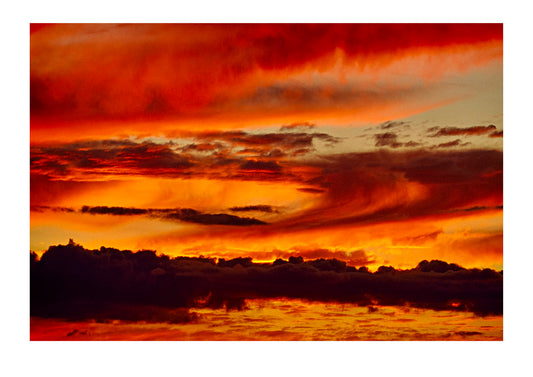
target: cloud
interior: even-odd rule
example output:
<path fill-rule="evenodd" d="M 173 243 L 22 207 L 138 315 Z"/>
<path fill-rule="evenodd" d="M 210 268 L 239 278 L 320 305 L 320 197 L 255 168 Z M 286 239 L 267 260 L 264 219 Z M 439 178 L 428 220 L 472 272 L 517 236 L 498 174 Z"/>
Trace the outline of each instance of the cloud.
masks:
<path fill-rule="evenodd" d="M 503 205 L 487 206 L 482 206 L 476 205 L 476 206 L 464 208 L 459 208 L 452 210 L 450 210 L 451 213 L 460 212 L 464 212 L 468 213 L 469 212 L 486 211 L 490 211 L 499 210 L 503 209 Z"/>
<path fill-rule="evenodd" d="M 380 123 L 380 128 L 383 129 L 388 129 L 406 125 L 408 125 L 408 123 L 403 121 L 388 121 L 381 124 Z"/>
<path fill-rule="evenodd" d="M 171 213 L 164 216 L 164 218 L 169 219 L 177 219 L 182 221 L 206 225 L 224 225 L 241 226 L 260 225 L 264 225 L 268 223 L 257 219 L 245 217 L 240 217 L 232 215 L 226 214 L 212 214 L 196 213 L 184 215 L 180 213 Z"/>
<path fill-rule="evenodd" d="M 149 210 L 145 209 L 135 208 L 115 207 L 99 206 L 92 207 L 86 206 L 81 207 L 81 213 L 98 214 L 107 214 L 123 216 L 140 215 L 148 214 Z"/>
<path fill-rule="evenodd" d="M 336 259 L 320 259 L 303 261 L 299 258 L 292 258 L 284 263 L 254 264 L 249 257 L 226 261 L 221 259 L 217 265 L 212 258 L 170 258 L 148 250 L 133 252 L 102 247 L 98 250 L 87 250 L 71 241 L 68 245 L 51 246 L 38 261 L 32 261 L 30 275 L 30 315 L 35 316 L 71 318 L 102 316 L 115 310 L 112 318 L 138 318 L 137 306 L 171 309 L 188 308 L 204 305 L 218 307 L 226 305 L 242 311 L 246 299 L 282 297 L 324 301 L 351 302 L 362 306 L 375 305 L 403 305 L 440 310 L 468 310 L 480 315 L 503 313 L 503 275 L 492 270 L 467 269 L 440 261 L 422 262 L 414 269 L 402 271 L 384 267 L 375 273 L 361 272 Z M 187 317 L 187 312 L 181 311 L 181 317 Z"/>
<path fill-rule="evenodd" d="M 154 121 L 165 120 L 213 119 L 221 113 L 227 119 L 239 119 L 244 112 L 247 119 L 264 117 L 266 111 L 272 111 L 272 115 L 283 117 L 289 112 L 308 112 L 296 119 L 316 119 L 310 117 L 316 108 L 353 113 L 355 103 L 362 109 L 394 100 L 404 93 L 405 88 L 395 92 L 390 88 L 377 94 L 375 85 L 367 91 L 357 85 L 343 84 L 336 73 L 332 81 L 328 75 L 339 60 L 348 67 L 374 68 L 373 73 L 396 62 L 392 55 L 399 58 L 417 56 L 427 57 L 444 49 L 469 51 L 470 64 L 477 65 L 499 58 L 503 36 L 502 24 L 454 24 L 442 25 L 420 24 L 243 24 L 239 25 L 149 24 L 114 25 L 108 24 L 57 24 L 39 29 L 30 35 L 30 115 L 32 119 L 32 138 L 44 137 L 52 129 L 67 128 L 77 134 L 96 134 L 93 121 L 111 120 L 109 127 L 119 134 L 125 128 L 122 121 L 141 120 Z M 313 72 L 325 77 L 312 85 L 299 85 L 299 75 Z M 436 76 L 449 69 L 464 70 L 465 61 L 452 59 L 443 67 L 436 67 Z M 145 125 L 139 126 L 135 129 L 143 133 Z M 137 127 L 130 122 L 129 129 Z"/>
<path fill-rule="evenodd" d="M 311 122 L 296 122 L 289 124 L 283 125 L 280 127 L 280 131 L 291 131 L 297 129 L 311 129 L 316 127 L 316 124 L 315 124 Z"/>
<path fill-rule="evenodd" d="M 442 229 L 429 233 L 421 234 L 416 236 L 410 237 L 404 237 L 393 240 L 393 244 L 396 245 L 400 244 L 403 245 L 422 245 L 430 241 L 435 241 L 439 235 L 443 233 Z"/>
<path fill-rule="evenodd" d="M 416 147 L 421 145 L 420 143 L 412 141 L 406 143 L 402 143 L 397 141 L 398 135 L 394 133 L 390 132 L 383 133 L 374 135 L 376 141 L 375 146 L 380 147 L 385 146 L 393 148 L 406 147 Z M 404 122 L 399 122 L 402 123 Z M 391 126 L 387 127 L 388 128 Z"/>
<path fill-rule="evenodd" d="M 215 214 L 204 213 L 190 208 L 174 208 L 160 209 L 146 208 L 95 206 L 83 206 L 78 212 L 82 214 L 101 215 L 128 216 L 132 216 L 143 215 L 166 220 L 175 220 L 205 225 L 222 225 L 239 226 L 262 225 L 268 224 L 265 222 L 254 218 L 244 217 L 240 217 L 233 215 L 221 213 Z M 47 210 L 67 212 L 76 212 L 75 209 L 62 207 L 38 206 L 32 206 L 30 210 L 38 212 L 43 212 Z"/>
<path fill-rule="evenodd" d="M 30 207 L 30 211 L 35 212 L 43 212 L 47 211 L 60 212 L 72 213 L 76 211 L 75 210 L 71 208 L 65 207 L 52 206 L 38 205 L 31 205 Z"/>
<path fill-rule="evenodd" d="M 298 148 L 311 148 L 315 139 L 323 141 L 329 144 L 334 144 L 339 142 L 339 138 L 330 135 L 325 133 L 311 132 L 293 132 L 289 133 L 285 132 L 275 133 L 249 133 L 242 131 L 231 131 L 229 132 L 221 132 L 217 133 L 213 132 L 202 134 L 197 134 L 196 138 L 202 140 L 202 139 L 223 141 L 234 146 L 256 147 L 273 146 L 281 148 L 285 150 L 290 150 Z"/>
<path fill-rule="evenodd" d="M 465 128 L 451 127 L 441 127 L 443 128 L 435 127 L 431 128 L 427 131 L 431 132 L 435 132 L 431 137 L 449 136 L 472 135 L 481 135 L 486 134 L 497 129 L 495 125 L 489 125 L 487 126 L 477 126 Z"/>
<path fill-rule="evenodd" d="M 495 131 L 490 134 L 489 137 L 494 138 L 503 138 L 503 130 L 501 131 Z"/>
<path fill-rule="evenodd" d="M 48 148 L 38 147 L 32 149 L 31 186 L 32 206 L 54 204 L 48 197 L 54 192 L 73 190 L 81 183 L 72 182 L 60 184 L 52 179 L 96 179 L 111 173 L 113 177 L 122 178 L 128 174 L 150 176 L 157 173 L 161 176 L 196 178 L 291 182 L 303 193 L 317 194 L 312 206 L 273 222 L 260 232 L 288 232 L 299 230 L 402 220 L 426 216 L 445 216 L 467 208 L 479 206 L 490 208 L 503 204 L 503 153 L 497 150 L 409 149 L 394 151 L 383 149 L 370 152 L 323 154 L 316 158 L 255 158 L 239 154 L 231 148 L 224 153 L 215 152 L 196 157 L 179 152 L 172 145 L 154 145 L 150 141 L 132 145 L 128 144 L 90 151 L 81 145 L 62 145 Z M 206 216 L 187 217 L 187 220 L 202 223 L 256 223 L 261 220 L 239 220 L 220 213 L 218 217 Z M 222 143 L 232 139 L 250 140 L 245 132 L 215 133 L 205 136 Z M 174 158 L 160 156 L 177 152 L 178 160 L 187 160 L 192 168 L 173 167 L 170 163 Z M 266 138 L 252 139 L 261 147 L 268 140 L 269 148 L 279 142 L 277 134 L 266 134 Z M 99 167 L 80 167 L 78 157 L 87 155 L 91 155 L 92 164 Z M 66 167 L 60 172 L 54 167 L 48 170 L 46 166 L 50 161 L 59 162 Z M 151 155 L 155 157 L 152 163 L 139 161 Z M 394 144 L 395 137 L 383 138 Z"/>
<path fill-rule="evenodd" d="M 223 144 L 219 143 L 200 143 L 198 144 L 189 144 L 181 148 L 181 151 L 186 152 L 204 152 L 208 153 L 213 151 L 226 149 Z"/>
<path fill-rule="evenodd" d="M 338 143 L 339 139 L 325 133 L 259 133 L 253 134 L 240 131 L 224 132 L 192 133 L 178 144 L 174 142 L 158 143 L 149 140 L 137 142 L 129 140 L 97 140 L 51 145 L 35 145 L 30 148 L 30 168 L 33 175 L 46 176 L 53 180 L 75 180 L 82 181 L 99 180 L 103 177 L 121 179 L 125 176 L 136 176 L 195 177 L 225 179 L 242 178 L 260 180 L 271 179 L 273 174 L 281 178 L 291 177 L 291 172 L 283 172 L 280 163 L 293 157 L 307 154 L 315 150 L 314 141 L 319 140 L 327 146 Z"/>
<path fill-rule="evenodd" d="M 432 216 L 448 216 L 460 209 L 478 206 L 492 207 L 502 205 L 503 201 L 503 155 L 501 151 L 487 150 L 442 151 L 418 149 L 418 150 L 394 152 L 383 150 L 373 152 L 330 155 L 321 160 L 309 161 L 307 165 L 318 170 L 317 175 L 307 181 L 310 187 L 324 191 L 315 205 L 307 210 L 273 224 L 272 231 L 285 231 L 298 230 L 405 220 L 412 218 Z"/>
<path fill-rule="evenodd" d="M 320 194 L 326 191 L 323 189 L 308 187 L 301 187 L 303 188 L 298 188 L 297 190 L 302 192 L 314 194 Z"/>
<path fill-rule="evenodd" d="M 464 146 L 469 144 L 471 143 L 467 142 L 463 143 L 460 139 L 456 139 L 456 140 L 444 143 L 439 144 L 434 148 L 446 148 L 458 146 Z"/>
<path fill-rule="evenodd" d="M 397 142 L 397 135 L 394 133 L 387 132 L 387 133 L 380 134 L 376 134 L 375 136 L 376 142 L 375 146 L 379 147 L 380 146 L 389 146 L 393 148 L 397 148 L 403 145 L 402 143 Z"/>
<path fill-rule="evenodd" d="M 250 160 L 246 160 L 240 167 L 241 170 L 245 170 L 259 172 L 278 172 L 282 170 L 282 168 L 277 162 L 267 161 Z"/>
<path fill-rule="evenodd" d="M 194 165 L 189 156 L 175 151 L 170 144 L 158 144 L 151 142 L 134 143 L 127 141 L 102 140 L 104 141 L 91 141 L 49 146 L 31 146 L 30 151 L 31 158 L 30 167 L 32 174 L 47 175 L 54 178 L 70 178 L 74 175 L 91 176 L 99 175 L 103 176 L 128 174 L 135 175 L 179 175 Z"/>
<path fill-rule="evenodd" d="M 269 205 L 248 205 L 250 206 L 232 207 L 230 209 L 231 211 L 236 212 L 259 211 L 259 212 L 272 213 L 277 212 L 277 210 L 273 207 Z"/>

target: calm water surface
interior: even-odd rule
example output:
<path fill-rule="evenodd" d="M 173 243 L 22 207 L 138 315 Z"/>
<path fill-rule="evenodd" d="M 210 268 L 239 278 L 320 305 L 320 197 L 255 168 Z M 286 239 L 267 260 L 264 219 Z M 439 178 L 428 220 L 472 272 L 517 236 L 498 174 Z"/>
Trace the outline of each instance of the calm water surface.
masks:
<path fill-rule="evenodd" d="M 102 323 L 91 321 L 70 321 L 32 317 L 30 321 L 30 340 L 236 340 L 446 340 L 503 340 L 503 316 L 480 317 L 468 312 L 441 311 L 404 307 L 385 307 L 381 306 L 363 307 L 348 304 L 309 302 L 299 300 L 277 299 L 275 300 L 248 300 L 244 310 L 210 309 L 206 308 L 190 310 L 198 315 L 194 322 L 177 324 L 113 321 Z"/>

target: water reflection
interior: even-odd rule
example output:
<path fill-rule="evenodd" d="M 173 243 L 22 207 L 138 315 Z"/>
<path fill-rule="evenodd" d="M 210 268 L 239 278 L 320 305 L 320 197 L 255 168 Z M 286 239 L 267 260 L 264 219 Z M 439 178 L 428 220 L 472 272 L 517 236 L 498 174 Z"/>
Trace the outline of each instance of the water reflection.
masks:
<path fill-rule="evenodd" d="M 247 300 L 241 310 L 202 308 L 190 310 L 197 315 L 194 322 L 180 324 L 113 321 L 106 323 L 91 321 L 77 322 L 31 317 L 30 334 L 31 340 L 211 340 L 336 340 L 342 341 L 355 340 L 503 340 L 503 316 L 489 316 L 481 317 L 468 312 L 448 311 L 392 306 L 374 306 L 363 307 L 347 304 L 312 302 L 301 300 L 278 299 L 272 300 Z"/>

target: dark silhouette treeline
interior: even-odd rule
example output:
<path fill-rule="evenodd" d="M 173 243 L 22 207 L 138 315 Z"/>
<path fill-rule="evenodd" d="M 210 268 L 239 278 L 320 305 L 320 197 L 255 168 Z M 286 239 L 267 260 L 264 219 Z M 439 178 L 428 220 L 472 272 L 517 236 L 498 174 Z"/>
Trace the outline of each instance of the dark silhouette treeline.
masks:
<path fill-rule="evenodd" d="M 219 259 L 200 257 L 182 257 L 172 258 L 147 250 L 135 252 L 102 247 L 98 250 L 88 250 L 70 240 L 68 245 L 51 246 L 39 260 L 35 253 L 31 253 L 30 272 L 30 315 L 35 316 L 80 319 L 84 318 L 162 321 L 178 322 L 194 319 L 187 309 L 204 306 L 239 310 L 245 308 L 245 299 L 282 297 L 353 303 L 363 306 L 372 305 L 407 305 L 422 308 L 471 311 L 479 315 L 503 314 L 503 273 L 488 269 L 468 269 L 441 261 L 423 261 L 415 268 L 408 270 L 397 270 L 392 267 L 382 266 L 373 274 L 365 266 L 357 269 L 337 259 L 319 259 L 306 261 L 300 256 L 291 257 L 287 260 L 278 259 L 272 263 L 254 263 L 251 258 Z"/>

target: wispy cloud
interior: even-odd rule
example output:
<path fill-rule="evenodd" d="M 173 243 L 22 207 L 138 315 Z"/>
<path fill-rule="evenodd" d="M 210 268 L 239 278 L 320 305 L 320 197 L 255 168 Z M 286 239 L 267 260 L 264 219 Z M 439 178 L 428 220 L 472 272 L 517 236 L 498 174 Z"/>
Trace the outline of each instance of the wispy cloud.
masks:
<path fill-rule="evenodd" d="M 428 132 L 434 132 L 430 137 L 450 136 L 471 135 L 483 135 L 496 130 L 496 125 L 489 125 L 487 126 L 476 126 L 464 128 L 452 127 L 434 127 L 429 129 Z"/>
<path fill-rule="evenodd" d="M 47 210 L 54 211 L 70 212 L 71 213 L 75 212 L 83 214 L 98 215 L 129 216 L 136 216 L 143 215 L 166 220 L 179 221 L 187 222 L 205 225 L 222 225 L 239 226 L 262 225 L 268 224 L 265 222 L 254 218 L 246 217 L 241 217 L 229 214 L 221 213 L 205 213 L 189 208 L 168 208 L 164 209 L 124 207 L 114 206 L 84 206 L 78 210 L 71 208 L 43 206 L 31 206 L 32 211 L 42 212 Z"/>

